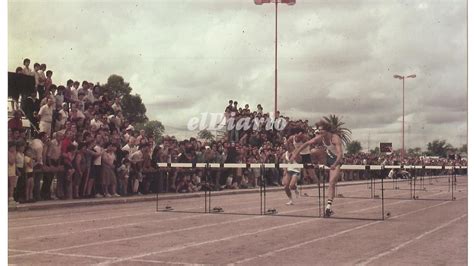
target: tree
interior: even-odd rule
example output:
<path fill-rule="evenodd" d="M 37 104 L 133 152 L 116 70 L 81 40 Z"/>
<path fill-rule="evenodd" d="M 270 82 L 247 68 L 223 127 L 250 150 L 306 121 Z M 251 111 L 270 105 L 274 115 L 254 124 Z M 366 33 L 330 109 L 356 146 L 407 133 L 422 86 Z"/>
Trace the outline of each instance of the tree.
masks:
<path fill-rule="evenodd" d="M 415 148 L 409 148 L 407 154 L 411 156 L 418 156 L 422 155 L 421 152 L 421 148 L 417 147 Z"/>
<path fill-rule="evenodd" d="M 467 149 L 467 144 L 463 144 L 462 147 L 459 148 L 459 152 L 462 153 L 466 153 L 467 155 L 468 147 Z"/>
<path fill-rule="evenodd" d="M 343 127 L 342 127 L 345 123 L 340 120 L 342 119 L 335 115 L 332 114 L 327 117 L 325 115 L 323 118 L 330 126 L 331 127 L 329 131 L 333 133 L 338 135 L 341 139 L 344 146 L 348 146 L 348 145 L 351 141 L 351 135 L 352 133 L 350 129 Z"/>
<path fill-rule="evenodd" d="M 115 74 L 113 74 L 108 78 L 107 83 L 102 86 L 103 92 L 106 93 L 113 98 L 117 96 L 120 97 L 127 95 L 130 95 L 132 89 L 127 82 L 124 81 L 123 77 Z"/>
<path fill-rule="evenodd" d="M 204 139 L 209 141 L 213 141 L 215 137 L 214 136 L 211 132 L 205 129 L 202 130 L 198 132 L 198 136 L 200 139 Z"/>
<path fill-rule="evenodd" d="M 134 123 L 143 123 L 148 121 L 148 119 L 146 115 L 146 108 L 144 104 L 142 102 L 140 95 L 136 94 L 134 95 L 127 95 L 123 96 L 121 101 L 123 117 L 124 116 L 129 122 Z"/>
<path fill-rule="evenodd" d="M 435 156 L 446 157 L 447 155 L 448 150 L 452 149 L 452 148 L 451 144 L 447 143 L 446 144 L 446 140 L 435 140 L 427 144 L 427 149 L 429 157 L 430 156 Z"/>
<path fill-rule="evenodd" d="M 359 153 L 362 149 L 361 145 L 359 141 L 351 141 L 351 142 L 347 144 L 347 153 L 351 155 Z"/>
<path fill-rule="evenodd" d="M 145 122 L 141 123 L 137 123 L 135 127 L 138 130 L 145 130 L 146 135 L 153 135 L 154 138 L 156 142 L 159 142 L 165 130 L 165 128 L 161 122 L 156 120 L 152 120 Z"/>
<path fill-rule="evenodd" d="M 128 83 L 124 81 L 123 77 L 113 74 L 108 77 L 107 83 L 101 86 L 102 93 L 112 100 L 116 97 L 121 97 L 122 112 L 124 117 L 132 123 L 143 123 L 149 120 L 146 115 L 146 108 L 142 101 L 141 97 L 137 94 L 133 95 L 131 94 L 132 90 Z"/>
<path fill-rule="evenodd" d="M 378 147 L 373 148 L 375 149 L 370 150 L 370 154 L 372 155 L 376 155 L 380 154 L 380 148 Z"/>

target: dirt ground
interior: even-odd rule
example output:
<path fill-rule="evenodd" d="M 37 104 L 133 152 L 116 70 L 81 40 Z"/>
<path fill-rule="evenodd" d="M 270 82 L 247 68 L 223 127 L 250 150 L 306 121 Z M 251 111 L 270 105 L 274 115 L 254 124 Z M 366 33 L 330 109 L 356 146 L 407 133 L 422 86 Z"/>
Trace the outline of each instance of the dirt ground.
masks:
<path fill-rule="evenodd" d="M 383 210 L 380 186 L 374 188 L 375 198 L 370 198 L 371 191 L 367 184 L 362 184 L 338 188 L 334 205 L 335 215 L 331 218 L 319 218 L 318 189 L 303 190 L 308 196 L 294 199 L 295 205 L 285 206 L 287 199 L 283 191 L 266 192 L 265 209 L 276 209 L 276 215 L 260 215 L 261 205 L 259 193 L 226 195 L 212 198 L 212 207 L 222 207 L 223 213 L 203 213 L 204 198 L 193 198 L 161 200 L 156 213 L 156 202 L 150 202 L 10 212 L 8 219 L 9 264 L 116 264 L 120 265 L 225 264 L 278 265 L 467 265 L 467 177 L 459 177 L 453 194 L 445 178 L 426 181 L 423 187 L 419 184 L 416 200 L 412 199 L 409 181 L 397 183 L 398 189 L 391 183 L 385 183 Z M 167 206 L 173 207 L 173 211 L 161 211 Z"/>

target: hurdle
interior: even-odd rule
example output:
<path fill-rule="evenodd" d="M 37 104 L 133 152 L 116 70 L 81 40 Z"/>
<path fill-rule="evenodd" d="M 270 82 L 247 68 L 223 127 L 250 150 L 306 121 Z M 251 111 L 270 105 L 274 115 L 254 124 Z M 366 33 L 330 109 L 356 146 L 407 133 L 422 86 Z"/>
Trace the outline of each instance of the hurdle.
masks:
<path fill-rule="evenodd" d="M 324 206 L 326 199 L 326 178 L 330 168 L 324 165 L 283 164 L 273 163 L 179 163 L 157 163 L 157 171 L 164 171 L 165 174 L 157 177 L 169 179 L 169 171 L 173 168 L 180 168 L 203 169 L 202 181 L 204 185 L 202 191 L 178 195 L 174 194 L 161 197 L 158 189 L 156 189 L 156 212 L 210 213 L 248 215 L 272 215 L 283 216 L 324 218 Z M 350 198 L 373 201 L 380 200 L 381 215 L 376 218 L 347 217 L 338 214 L 330 219 L 385 220 L 386 216 L 385 200 L 390 199 L 423 200 L 455 200 L 456 180 L 456 169 L 467 169 L 467 167 L 454 166 L 450 167 L 440 166 L 410 165 L 341 165 L 341 171 L 364 171 L 364 176 L 371 180 L 360 182 L 349 182 L 339 185 L 340 189 L 352 186 L 365 185 L 370 190 L 367 197 L 362 196 L 352 197 L 335 193 L 335 198 Z M 308 206 L 317 209 L 317 214 L 308 209 L 308 213 L 300 214 L 292 212 L 278 212 L 277 207 L 280 209 L 281 205 L 273 205 L 276 197 L 281 200 L 285 198 L 284 194 L 275 194 L 276 191 L 282 192 L 282 187 L 268 188 L 266 174 L 273 169 L 280 173 L 280 169 L 289 167 L 302 168 L 314 167 L 318 174 L 317 185 L 308 186 L 317 189 L 317 195 L 309 197 Z M 210 186 L 211 179 L 210 174 L 212 168 L 220 171 L 239 168 L 249 170 L 258 169 L 259 174 L 257 182 L 260 186 L 256 189 L 245 190 L 241 193 L 258 193 L 259 209 L 254 211 L 252 205 L 249 209 L 253 210 L 248 212 L 231 211 L 222 207 L 216 197 L 230 194 L 226 193 L 213 192 Z M 427 191 L 424 180 L 428 170 L 452 170 L 447 180 L 448 191 L 450 195 L 450 199 L 434 198 L 424 198 L 423 193 Z M 406 169 L 412 173 L 412 179 L 404 181 L 397 181 L 397 186 L 409 184 L 409 196 L 403 197 L 387 197 L 385 184 L 386 174 L 388 169 Z M 195 204 L 198 197 L 204 197 L 204 207 L 192 207 L 184 209 L 172 205 L 160 206 L 161 202 L 172 199 L 177 199 L 176 204 L 182 199 L 187 200 Z M 403 193 L 404 189 L 399 188 L 397 194 Z M 372 175 L 371 171 L 376 171 L 380 174 Z M 234 205 L 242 205 L 239 201 Z M 311 198 L 318 198 L 312 201 Z M 378 180 L 373 176 L 378 176 Z"/>

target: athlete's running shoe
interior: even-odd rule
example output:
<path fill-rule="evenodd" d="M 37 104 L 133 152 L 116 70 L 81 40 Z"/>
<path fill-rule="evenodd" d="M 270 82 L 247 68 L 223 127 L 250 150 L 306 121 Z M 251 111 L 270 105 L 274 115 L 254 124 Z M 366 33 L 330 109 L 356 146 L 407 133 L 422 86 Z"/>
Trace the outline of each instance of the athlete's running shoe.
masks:
<path fill-rule="evenodd" d="M 333 209 L 327 208 L 325 210 L 324 217 L 327 218 L 331 217 L 334 213 L 332 210 Z"/>

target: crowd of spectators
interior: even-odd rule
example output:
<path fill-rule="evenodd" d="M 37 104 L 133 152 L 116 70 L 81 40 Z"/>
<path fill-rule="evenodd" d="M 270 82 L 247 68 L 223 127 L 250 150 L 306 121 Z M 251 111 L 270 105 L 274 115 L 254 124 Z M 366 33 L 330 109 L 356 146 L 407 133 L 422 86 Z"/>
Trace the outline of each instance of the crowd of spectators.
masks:
<path fill-rule="evenodd" d="M 43 64 L 35 63 L 32 71 L 29 66 L 31 61 L 25 58 L 24 66 L 17 69 L 17 73 L 35 76 L 35 91 L 29 95 L 21 95 L 21 104 L 8 123 L 8 156 L 9 202 L 32 202 L 41 200 L 140 195 L 156 192 L 191 192 L 205 189 L 220 190 L 258 187 L 263 179 L 267 185 L 279 186 L 284 173 L 284 169 L 267 169 L 262 178 L 260 169 L 211 169 L 205 174 L 204 169 L 182 168 L 157 168 L 156 163 L 191 163 L 195 162 L 226 163 L 286 163 L 286 140 L 296 129 L 304 132 L 311 138 L 316 133 L 306 120 L 292 120 L 288 117 L 277 115 L 286 126 L 281 130 L 276 130 L 278 123 L 273 123 L 270 114 L 264 112 L 260 103 L 253 112 L 249 106 L 239 107 L 238 102 L 231 100 L 225 110 L 226 121 L 237 122 L 242 119 L 251 120 L 251 128 L 227 128 L 225 138 L 214 140 L 205 140 L 193 138 L 178 140 L 173 136 L 163 136 L 156 142 L 156 136 L 146 134 L 144 130 L 135 130 L 134 121 L 128 121 L 122 113 L 121 98 L 104 93 L 100 85 L 85 81 L 80 82 L 69 79 L 65 85 L 55 85 L 52 78 L 53 72 Z M 364 154 L 345 157 L 344 164 L 379 164 L 383 161 L 393 164 L 398 160 L 395 155 L 381 157 Z M 22 115 L 31 121 L 33 137 L 29 138 L 22 124 Z M 426 164 L 450 163 L 442 161 L 430 161 Z M 417 158 L 407 159 L 418 164 Z M 209 176 L 210 180 L 204 180 L 204 176 Z"/>

